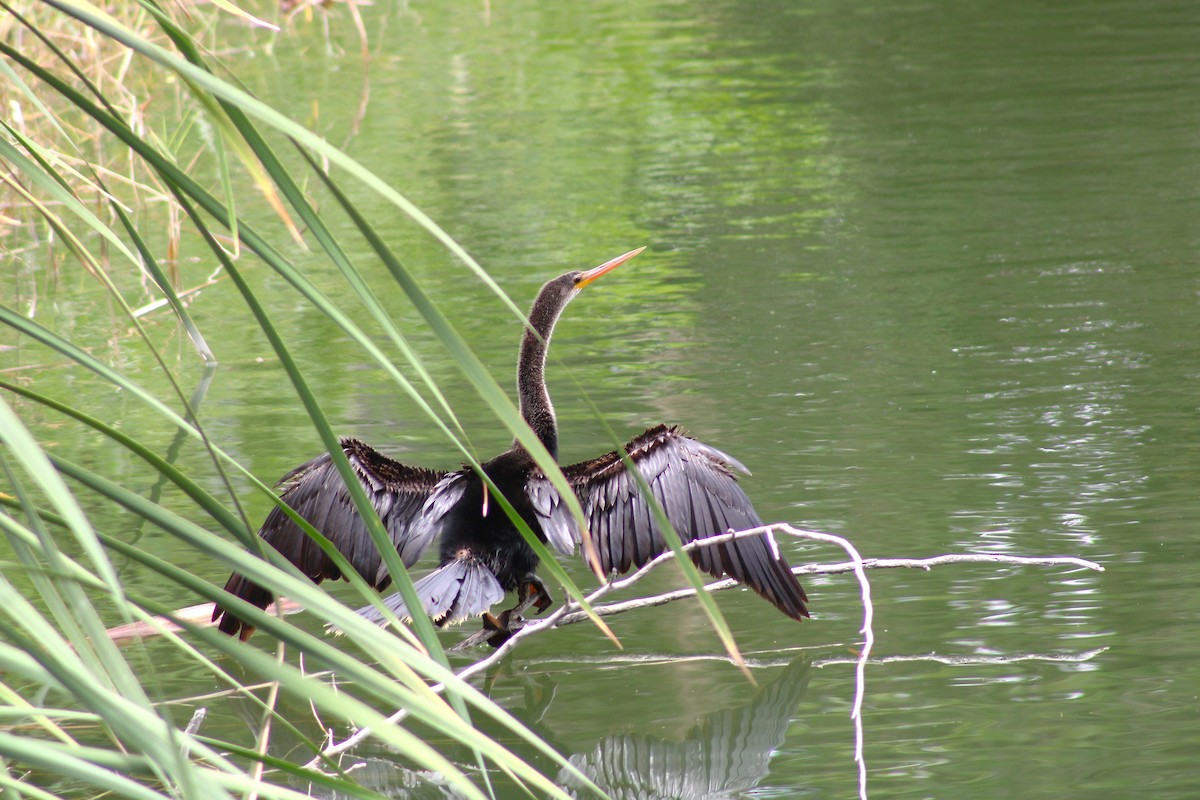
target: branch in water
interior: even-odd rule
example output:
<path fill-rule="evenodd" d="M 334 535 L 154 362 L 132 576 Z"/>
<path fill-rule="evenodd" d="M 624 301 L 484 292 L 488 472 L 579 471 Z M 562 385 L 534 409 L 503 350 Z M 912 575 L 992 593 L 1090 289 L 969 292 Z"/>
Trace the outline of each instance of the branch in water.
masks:
<path fill-rule="evenodd" d="M 947 554 L 925 558 L 863 558 L 861 564 L 864 569 L 885 569 L 904 568 L 929 570 L 935 567 L 954 564 L 979 563 L 1031 566 L 1074 566 L 1102 572 L 1104 567 L 1094 562 L 1074 557 L 1017 556 L 1002 554 L 981 553 L 977 554 Z M 684 547 L 684 551 L 726 542 L 738 538 L 766 534 L 783 533 L 797 538 L 824 539 L 828 534 L 799 529 L 784 523 L 776 523 L 757 528 L 694 541 Z M 694 596 L 696 591 L 689 587 L 649 597 L 595 606 L 594 610 L 599 616 L 616 614 L 647 607 L 657 606 Z M 796 576 L 842 574 L 855 571 L 856 563 L 852 561 L 839 563 L 802 565 L 791 568 Z M 667 552 L 655 558 L 627 578 L 607 584 L 603 589 L 609 591 L 623 589 L 635 583 L 660 564 L 674 558 L 674 552 Z M 705 590 L 711 592 L 728 590 L 741 586 L 736 581 L 725 579 L 706 584 Z M 572 610 L 558 621 L 558 625 L 574 624 L 588 618 L 583 614 Z M 547 620 L 531 624 L 541 627 L 552 620 Z"/>

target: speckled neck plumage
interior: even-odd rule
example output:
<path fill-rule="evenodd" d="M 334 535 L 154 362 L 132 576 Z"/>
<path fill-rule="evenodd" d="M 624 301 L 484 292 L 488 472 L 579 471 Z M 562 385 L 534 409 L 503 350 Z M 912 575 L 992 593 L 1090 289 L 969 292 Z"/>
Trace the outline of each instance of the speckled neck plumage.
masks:
<path fill-rule="evenodd" d="M 555 325 L 563 310 L 576 292 L 568 274 L 549 282 L 542 287 L 530 311 L 529 326 L 525 329 L 518 360 L 518 391 L 521 415 L 553 457 L 558 456 L 558 434 L 555 413 L 545 382 L 545 369 L 547 350 Z"/>

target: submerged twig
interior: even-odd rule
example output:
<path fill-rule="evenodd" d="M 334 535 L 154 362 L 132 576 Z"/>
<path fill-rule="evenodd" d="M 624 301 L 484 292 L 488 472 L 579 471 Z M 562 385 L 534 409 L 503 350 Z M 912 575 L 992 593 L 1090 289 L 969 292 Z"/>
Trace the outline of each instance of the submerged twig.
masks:
<path fill-rule="evenodd" d="M 856 662 L 855 696 L 851 714 L 855 735 L 855 760 L 859 774 L 859 790 L 860 800 L 867 800 L 867 774 L 864 751 L 864 731 L 862 719 L 862 706 L 865 699 L 865 667 L 874 643 L 873 620 L 873 604 L 871 600 L 870 584 L 865 573 L 863 560 L 857 550 L 848 540 L 834 535 L 793 529 L 788 526 L 789 532 L 808 538 L 835 543 L 845 549 L 852 559 L 852 568 L 859 583 L 862 595 L 863 615 L 863 623 L 860 631 L 864 637 L 864 642 Z"/>
<path fill-rule="evenodd" d="M 194 735 L 198 731 L 200 726 L 206 717 L 208 710 L 204 707 L 200 707 L 195 710 L 191 718 L 184 731 L 185 735 Z"/>

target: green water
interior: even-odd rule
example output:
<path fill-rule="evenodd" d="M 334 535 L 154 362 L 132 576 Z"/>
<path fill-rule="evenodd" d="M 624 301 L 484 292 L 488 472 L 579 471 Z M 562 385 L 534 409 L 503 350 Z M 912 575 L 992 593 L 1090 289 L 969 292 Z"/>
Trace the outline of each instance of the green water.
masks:
<path fill-rule="evenodd" d="M 671 2 L 556 4 L 517 0 L 490 4 L 378 4 L 363 8 L 372 53 L 365 70 L 349 20 L 335 10 L 330 37 L 297 19 L 268 55 L 263 38 L 229 22 L 218 32 L 240 79 L 262 98 L 319 130 L 406 194 L 462 243 L 523 307 L 545 279 L 647 243 L 648 251 L 574 302 L 556 334 L 550 374 L 567 461 L 591 456 L 611 443 L 589 404 L 623 437 L 667 420 L 734 454 L 755 473 L 745 484 L 763 517 L 850 537 L 865 556 L 926 556 L 954 552 L 1074 555 L 1103 563 L 1106 573 L 977 565 L 873 574 L 878 657 L 913 656 L 870 666 L 863 728 L 873 797 L 1200 797 L 1200 491 L 1200 277 L 1196 256 L 1200 235 L 1200 15 L 1193 3 L 972 3 Z M 852 577 L 807 579 L 814 620 L 797 626 L 745 593 L 720 598 L 741 645 L 760 662 L 757 690 L 727 663 L 695 607 L 679 603 L 617 620 L 623 653 L 585 625 L 533 638 L 493 676 L 488 690 L 566 754 L 656 753 L 653 766 L 622 768 L 681 796 L 683 774 L 706 788 L 686 796 L 852 797 L 858 787 L 849 710 L 861 607 Z M 265 479 L 274 479 L 320 450 L 287 381 L 227 281 L 195 297 L 192 310 L 221 361 L 201 409 L 211 435 Z M 412 462 L 451 468 L 458 457 L 414 407 L 330 325 L 293 312 L 302 305 L 278 277 L 251 273 L 338 426 Z M 365 189 L 355 196 L 497 376 L 511 383 L 517 322 L 440 248 Z M 14 257 L 6 281 L 25 306 L 36 295 L 37 318 L 153 383 L 153 370 L 89 277 Z M 172 432 L 129 400 L 7 333 L 0 363 L 114 421 L 168 447 Z M 475 447 L 488 454 L 508 443 L 366 251 L 355 254 L 455 403 Z M 63 453 L 149 493 L 154 487 L 133 458 L 41 412 L 25 420 Z M 211 679 L 154 660 L 171 652 L 149 647 L 155 695 L 179 698 L 211 689 Z M 370 754 L 373 782 L 400 797 L 406 776 L 383 753 Z M 192 386 L 201 370 L 165 316 L 157 322 Z M 309 273 L 336 299 L 350 296 L 331 268 L 310 258 Z M 213 705 L 211 726 L 237 737 L 244 710 Z M 793 562 L 841 560 L 828 546 L 788 544 Z M 122 573 L 139 592 L 172 591 L 127 563 Z M 213 268 L 184 256 L 182 285 L 198 284 Z M 1106 649 L 1085 662 L 1038 660 Z M 202 471 L 203 455 L 184 449 L 180 462 Z M 934 656 L 979 656 L 975 663 L 943 663 Z"/>

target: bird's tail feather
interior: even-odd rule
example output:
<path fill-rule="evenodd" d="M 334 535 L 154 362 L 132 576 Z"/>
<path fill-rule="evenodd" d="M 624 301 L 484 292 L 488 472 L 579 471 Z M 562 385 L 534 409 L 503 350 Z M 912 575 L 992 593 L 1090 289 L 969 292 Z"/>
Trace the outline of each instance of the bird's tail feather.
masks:
<path fill-rule="evenodd" d="M 276 599 L 271 592 L 237 573 L 233 573 L 223 589 L 227 592 L 260 608 L 265 608 Z M 212 617 L 213 622 L 219 620 L 219 631 L 230 635 L 237 634 L 244 642 L 253 633 L 254 627 L 235 615 L 218 601 L 214 606 Z"/>
<path fill-rule="evenodd" d="M 483 614 L 504 597 L 505 591 L 495 576 L 484 564 L 474 558 L 459 558 L 446 563 L 416 582 L 414 588 L 426 612 L 439 627 L 459 623 L 469 618 Z M 401 595 L 397 593 L 383 599 L 383 603 L 401 620 L 410 620 L 412 615 Z M 369 621 L 382 624 L 386 621 L 382 612 L 374 606 L 366 606 L 358 610 Z"/>

